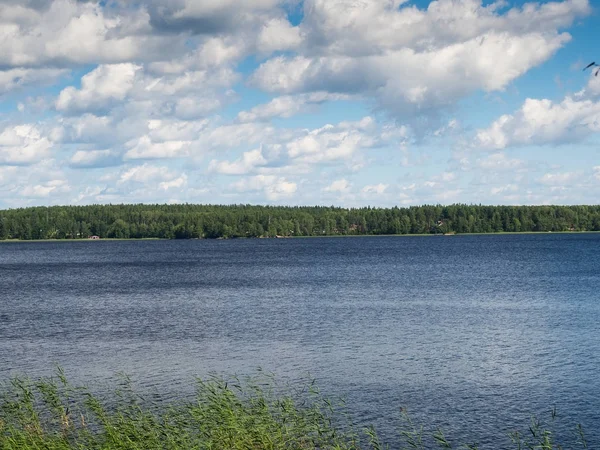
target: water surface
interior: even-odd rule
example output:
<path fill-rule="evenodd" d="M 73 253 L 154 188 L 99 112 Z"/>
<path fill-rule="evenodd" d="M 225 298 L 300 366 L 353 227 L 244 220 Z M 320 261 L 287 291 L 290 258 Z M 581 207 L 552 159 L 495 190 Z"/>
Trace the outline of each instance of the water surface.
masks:
<path fill-rule="evenodd" d="M 259 366 L 282 377 L 297 378 L 311 373 L 326 393 L 345 396 L 359 423 L 375 423 L 387 438 L 396 426 L 399 407 L 406 407 L 416 420 L 443 427 L 451 438 L 476 440 L 484 444 L 504 435 L 516 426 L 525 427 L 531 414 L 546 416 L 555 405 L 565 424 L 583 423 L 593 448 L 600 446 L 600 376 L 600 234 L 547 234 L 433 237 L 378 237 L 211 241 L 131 241 L 0 243 L 0 379 L 16 373 L 49 374 L 55 362 L 63 366 L 73 381 L 92 385 L 106 381 L 122 370 L 134 376 L 140 388 L 177 396 L 191 390 L 193 377 L 211 372 L 252 374 Z"/>

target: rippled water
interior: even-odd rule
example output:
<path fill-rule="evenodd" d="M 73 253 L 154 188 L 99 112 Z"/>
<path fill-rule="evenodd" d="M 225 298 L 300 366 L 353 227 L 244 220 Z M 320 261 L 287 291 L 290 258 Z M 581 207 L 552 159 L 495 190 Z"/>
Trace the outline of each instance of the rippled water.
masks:
<path fill-rule="evenodd" d="M 387 438 L 397 423 L 399 406 L 405 406 L 416 420 L 442 427 L 450 437 L 488 442 L 518 426 L 525 428 L 531 414 L 547 415 L 555 404 L 566 425 L 583 424 L 593 449 L 600 444 L 600 234 L 424 237 L 382 237 L 209 241 L 115 241 L 0 244 L 0 379 L 15 373 L 49 374 L 55 362 L 63 366 L 73 381 L 92 385 L 109 379 L 120 370 L 133 375 L 141 388 L 178 396 L 191 388 L 193 376 L 212 372 L 250 374 L 259 366 L 283 377 L 298 378 L 310 372 L 326 393 L 345 396 L 361 423 L 375 423 Z"/>

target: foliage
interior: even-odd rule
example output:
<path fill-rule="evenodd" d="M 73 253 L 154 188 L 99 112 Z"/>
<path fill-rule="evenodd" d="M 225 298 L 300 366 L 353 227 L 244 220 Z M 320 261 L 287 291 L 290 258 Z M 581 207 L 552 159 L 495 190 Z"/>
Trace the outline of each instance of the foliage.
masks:
<path fill-rule="evenodd" d="M 0 402 L 0 449 L 33 449 L 199 449 L 357 449 L 356 436 L 349 431 L 340 433 L 332 424 L 332 405 L 313 390 L 298 394 L 276 396 L 273 392 L 274 385 L 268 378 L 242 383 L 238 380 L 228 382 L 218 377 L 198 381 L 196 398 L 167 404 L 157 405 L 146 401 L 133 390 L 127 379 L 111 398 L 103 401 L 85 389 L 71 387 L 60 371 L 59 377 L 33 381 L 26 378 L 14 378 L 4 388 Z"/>
<path fill-rule="evenodd" d="M 518 232 L 600 231 L 600 206 L 537 206 L 429 205 L 405 208 L 385 208 L 289 207 L 238 205 L 105 205 L 37 207 L 4 210 L 0 211 L 0 239 L 66 239 L 87 238 L 92 235 L 108 238 L 165 238 L 169 239 L 301 236 L 463 233 Z"/>
<path fill-rule="evenodd" d="M 137 394 L 128 378 L 123 377 L 121 385 L 114 394 L 103 400 L 91 394 L 88 389 L 71 386 L 59 368 L 56 377 L 38 379 L 14 378 L 0 387 L 0 450 L 46 449 L 50 450 L 141 449 L 187 450 L 232 449 L 281 450 L 295 449 L 331 450 L 390 449 L 379 438 L 374 428 L 370 427 L 358 432 L 346 413 L 343 404 L 336 405 L 319 394 L 313 382 L 292 386 L 282 386 L 266 375 L 241 382 L 237 378 L 227 381 L 220 376 L 198 381 L 195 397 L 156 404 Z M 562 446 L 554 433 L 534 418 L 527 433 L 514 432 L 510 436 L 516 449 L 558 450 L 564 448 L 588 448 L 583 432 L 579 427 L 577 437 L 566 447 Z M 432 433 L 425 433 L 422 426 L 415 426 L 404 411 L 400 437 L 395 448 L 424 450 L 434 448 L 478 449 L 476 444 L 455 447 L 439 429 Z"/>

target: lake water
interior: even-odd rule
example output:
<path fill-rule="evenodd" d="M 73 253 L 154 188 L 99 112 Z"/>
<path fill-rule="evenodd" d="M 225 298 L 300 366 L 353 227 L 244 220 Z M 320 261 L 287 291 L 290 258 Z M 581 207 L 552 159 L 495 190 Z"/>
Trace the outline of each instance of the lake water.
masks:
<path fill-rule="evenodd" d="M 115 241 L 0 244 L 0 380 L 20 372 L 33 376 L 52 373 L 54 363 L 62 365 L 73 382 L 95 386 L 113 378 L 120 371 L 131 374 L 141 390 L 160 391 L 169 396 L 183 395 L 193 387 L 193 377 L 214 371 L 226 374 L 254 374 L 258 366 L 292 380 L 310 373 L 327 394 L 345 396 L 359 423 L 374 423 L 388 439 L 398 424 L 399 407 L 406 407 L 415 421 L 443 428 L 452 439 L 475 441 L 496 449 L 489 442 L 500 437 L 508 448 L 506 433 L 516 428 L 526 429 L 531 413 L 547 419 L 553 406 L 570 431 L 580 421 L 586 430 L 591 449 L 600 447 L 600 234 L 546 234 L 436 237 L 377 237 L 209 241 Z"/>

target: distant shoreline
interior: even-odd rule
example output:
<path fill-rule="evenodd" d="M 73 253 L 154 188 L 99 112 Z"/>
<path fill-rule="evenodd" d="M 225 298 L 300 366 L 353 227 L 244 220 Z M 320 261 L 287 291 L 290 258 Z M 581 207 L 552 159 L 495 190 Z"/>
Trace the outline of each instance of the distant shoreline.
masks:
<path fill-rule="evenodd" d="M 0 239 L 39 240 L 96 238 L 129 239 L 155 238 L 162 239 L 217 239 L 275 237 L 305 237 L 375 235 L 389 236 L 520 233 L 539 232 L 573 232 L 581 230 L 600 231 L 600 206 L 532 206 L 438 205 L 427 205 L 411 207 L 375 208 L 299 207 L 243 205 L 131 205 L 104 205 L 33 207 L 0 211 Z"/>
<path fill-rule="evenodd" d="M 87 238 L 43 239 L 36 239 L 28 240 L 12 239 L 0 240 L 0 243 L 22 243 L 65 242 L 85 242 L 114 241 L 182 241 L 205 240 L 209 241 L 228 240 L 235 240 L 290 239 L 355 238 L 380 237 L 445 237 L 468 236 L 518 235 L 537 235 L 560 234 L 598 234 L 600 231 L 524 231 L 522 232 L 494 232 L 445 234 L 439 233 L 435 234 L 431 233 L 423 234 L 370 234 L 348 235 L 325 235 L 303 236 L 267 237 L 247 237 L 217 238 L 192 238 L 188 239 L 166 238 L 109 238 L 91 239 Z"/>

